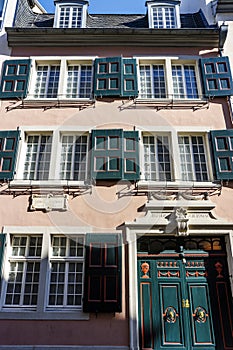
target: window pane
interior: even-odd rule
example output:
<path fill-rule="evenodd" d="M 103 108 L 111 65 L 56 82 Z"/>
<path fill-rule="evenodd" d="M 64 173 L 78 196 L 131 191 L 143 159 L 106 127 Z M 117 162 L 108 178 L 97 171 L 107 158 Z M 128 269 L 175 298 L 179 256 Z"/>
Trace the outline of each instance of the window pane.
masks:
<path fill-rule="evenodd" d="M 7 281 L 7 285 L 5 301 L 5 305 L 26 306 L 35 306 L 37 303 L 39 284 L 42 240 L 42 236 L 35 236 L 11 236 L 11 244 L 12 252 L 9 258 L 9 262 L 10 266 L 9 271 L 9 275 Z M 37 261 L 35 261 L 35 257 L 37 257 Z M 28 258 L 30 255 L 30 261 Z"/>
<path fill-rule="evenodd" d="M 140 65 L 140 97 L 143 98 L 166 98 L 166 92 L 165 77 L 164 66 L 162 65 Z"/>
<path fill-rule="evenodd" d="M 49 176 L 50 160 L 51 154 L 52 140 L 52 136 L 46 135 L 34 135 L 32 136 L 28 136 L 27 145 L 27 149 L 25 162 L 24 169 L 24 179 L 35 180 L 48 180 Z"/>
<path fill-rule="evenodd" d="M 174 97 L 179 99 L 180 98 L 198 98 L 197 81 L 196 83 L 195 67 L 191 65 L 184 65 L 186 66 L 178 65 L 173 65 L 172 68 L 173 85 Z"/>
<path fill-rule="evenodd" d="M 181 175 L 183 181 L 208 181 L 208 175 L 206 159 L 205 152 L 204 144 L 204 140 L 202 136 L 191 136 L 193 137 L 185 136 L 179 136 L 178 140 L 180 153 Z"/>
<path fill-rule="evenodd" d="M 91 96 L 92 82 L 92 68 L 93 67 L 84 65 L 85 66 L 70 65 L 69 67 L 68 65 L 67 78 L 67 82 L 66 97 L 71 98 L 90 98 Z"/>
<path fill-rule="evenodd" d="M 185 97 L 184 82 L 182 68 L 182 66 L 178 65 L 173 65 L 172 68 L 173 87 L 173 89 L 175 98 L 183 98 Z"/>
<path fill-rule="evenodd" d="M 195 73 L 195 67 L 193 66 L 188 65 L 184 66 L 185 81 L 186 85 L 186 97 L 189 98 L 198 98 L 198 94 L 196 78 Z"/>
<path fill-rule="evenodd" d="M 86 179 L 87 156 L 88 147 L 87 146 L 87 136 L 72 136 L 74 135 L 66 136 L 62 135 L 62 146 L 60 164 L 60 179 L 65 180 L 78 180 L 82 181 Z"/>
<path fill-rule="evenodd" d="M 165 78 L 164 68 L 163 65 L 153 65 L 153 82 L 154 92 L 153 97 L 158 98 L 164 98 L 166 97 Z"/>
<path fill-rule="evenodd" d="M 54 65 L 48 66 L 50 65 L 40 66 L 40 64 L 37 68 L 37 72 L 36 83 L 34 93 L 34 97 L 37 98 L 57 98 L 59 80 L 60 72 L 60 66 L 58 65 Z"/>
<path fill-rule="evenodd" d="M 80 307 L 82 303 L 83 285 L 84 256 L 84 242 L 83 237 L 78 236 L 71 239 L 61 236 L 52 236 L 52 243 L 53 257 L 51 258 L 50 281 L 48 306 L 61 306 L 65 307 L 74 306 Z M 58 260 L 61 256 L 63 257 L 62 262 Z"/>
<path fill-rule="evenodd" d="M 170 157 L 169 136 L 156 136 L 158 137 L 150 136 L 143 136 L 144 152 L 144 162 L 145 176 L 145 180 L 157 180 L 164 181 L 162 180 L 171 181 L 171 164 Z"/>

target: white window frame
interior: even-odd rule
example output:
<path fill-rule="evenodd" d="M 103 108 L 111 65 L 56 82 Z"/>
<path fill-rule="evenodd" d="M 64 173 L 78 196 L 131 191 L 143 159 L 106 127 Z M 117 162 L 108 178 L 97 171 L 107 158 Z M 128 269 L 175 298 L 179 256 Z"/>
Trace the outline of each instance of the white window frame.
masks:
<path fill-rule="evenodd" d="M 86 26 L 87 16 L 88 2 L 86 1 L 72 1 L 72 0 L 69 2 L 64 2 L 56 3 L 55 13 L 54 26 L 56 28 L 85 28 Z M 60 23 L 61 9 L 64 8 L 64 7 L 70 10 L 69 17 L 69 22 L 68 27 L 64 27 L 60 25 Z M 74 8 L 80 8 L 82 9 L 81 20 L 80 26 L 78 26 L 72 27 L 73 11 Z"/>
<path fill-rule="evenodd" d="M 16 174 L 13 181 L 11 183 L 11 187 L 18 186 L 40 186 L 38 185 L 44 186 L 48 185 L 57 186 L 67 185 L 74 186 L 81 186 L 85 185 L 85 180 L 65 180 L 59 179 L 61 154 L 62 142 L 62 135 L 81 136 L 87 136 L 87 148 L 86 171 L 86 178 L 88 173 L 89 159 L 90 131 L 90 127 L 77 127 L 67 126 L 57 127 L 50 126 L 52 127 L 21 127 L 21 139 L 19 143 L 19 148 L 18 157 L 16 165 Z M 24 180 L 24 167 L 26 158 L 27 148 L 27 139 L 28 135 L 52 135 L 52 144 L 50 162 L 49 176 L 48 180 Z"/>
<path fill-rule="evenodd" d="M 169 132 L 153 132 L 149 133 L 147 132 L 143 132 L 142 135 L 142 154 L 141 158 L 142 170 L 141 178 L 145 181 L 171 182 L 174 177 L 173 164 L 172 154 L 171 133 Z M 167 180 L 160 180 L 159 177 L 159 165 L 157 149 L 157 138 L 159 137 L 168 137 L 169 152 L 170 158 L 170 171 L 171 181 Z M 145 156 L 144 141 L 144 137 L 153 137 L 155 140 L 154 146 L 155 148 L 155 170 L 156 180 L 146 180 L 146 174 L 148 171 L 146 170 L 145 161 Z M 151 163 L 149 158 L 150 163 L 149 168 L 151 164 Z M 149 171 L 151 172 L 151 168 Z"/>
<path fill-rule="evenodd" d="M 82 237 L 85 243 L 85 233 L 91 231 L 86 227 L 52 227 L 54 226 L 48 227 L 29 226 L 25 227 L 19 226 L 6 226 L 2 229 L 6 235 L 6 248 L 4 254 L 2 272 L 3 275 L 0 302 L 0 319 L 58 319 L 89 320 L 89 314 L 82 312 L 82 306 L 72 307 L 48 307 L 49 283 L 49 270 L 51 254 L 51 236 L 62 236 L 70 238 Z M 37 305 L 33 307 L 10 306 L 4 304 L 7 286 L 7 280 L 9 272 L 9 258 L 11 255 L 11 235 L 35 236 L 42 235 L 43 237 L 42 246 L 40 274 Z M 83 267 L 85 263 L 85 251 L 83 257 L 78 260 L 83 261 Z M 84 283 L 84 270 L 83 268 L 82 284 Z"/>
<path fill-rule="evenodd" d="M 172 57 L 165 56 L 167 57 L 156 56 L 148 58 L 149 57 L 142 57 L 138 56 L 140 57 L 136 57 L 137 61 L 138 69 L 139 95 L 138 99 L 145 99 L 142 97 L 142 91 L 140 81 L 140 66 L 149 65 L 151 73 L 151 88 L 153 94 L 153 75 L 152 77 L 153 70 L 153 65 L 163 65 L 164 69 L 165 89 L 166 99 L 162 98 L 146 97 L 149 101 L 150 99 L 159 100 L 167 100 L 175 98 L 174 94 L 174 90 L 172 72 L 172 65 L 179 65 L 183 67 L 187 65 L 188 66 L 193 66 L 194 68 L 197 90 L 197 98 L 187 97 L 186 90 L 183 98 L 176 98 L 177 101 L 181 100 L 190 101 L 198 100 L 198 101 L 203 99 L 202 94 L 202 89 L 201 78 L 199 69 L 198 64 L 198 57 L 194 56 L 184 56 Z M 182 75 L 183 82 L 185 80 Z"/>
<path fill-rule="evenodd" d="M 4 27 L 4 22 L 5 14 L 8 2 L 8 0 L 4 0 L 2 11 L 2 15 L 0 17 L 0 32 Z"/>
<path fill-rule="evenodd" d="M 57 99 L 66 100 L 72 100 L 89 101 L 92 97 L 90 93 L 90 97 L 67 97 L 67 90 L 68 68 L 70 66 L 76 65 L 80 67 L 84 66 L 92 66 L 91 89 L 91 93 L 93 88 L 93 62 L 95 58 L 94 56 L 82 56 L 78 57 L 74 56 L 63 57 L 53 56 L 49 57 L 47 56 L 41 57 L 31 56 L 32 65 L 31 72 L 31 77 L 29 81 L 29 92 L 25 100 L 44 101 L 59 100 Z M 60 70 L 57 95 L 56 97 L 35 97 L 35 92 L 37 77 L 37 66 L 48 66 L 50 67 L 56 65 L 60 65 Z M 80 94 L 80 86 L 81 78 L 80 80 L 81 69 L 79 73 L 78 86 L 78 94 Z"/>
<path fill-rule="evenodd" d="M 148 14 L 149 28 L 155 29 L 159 29 L 161 28 L 154 27 L 153 14 L 154 8 L 162 8 L 164 13 L 164 9 L 169 7 L 170 8 L 174 8 L 175 20 L 175 27 L 174 29 L 179 28 L 181 27 L 180 16 L 180 9 L 179 5 L 180 1 L 174 0 L 163 0 L 165 1 L 157 2 L 155 1 L 147 2 L 148 10 Z M 173 28 L 166 27 L 166 23 L 165 21 L 164 14 L 163 15 L 163 29 L 171 29 Z"/>
<path fill-rule="evenodd" d="M 62 149 L 62 144 L 63 136 L 69 136 L 73 137 L 73 141 L 74 140 L 79 137 L 86 136 L 87 138 L 86 160 L 85 169 L 85 179 L 81 180 L 74 180 L 74 175 L 75 149 L 75 144 L 73 144 L 72 149 L 72 163 L 70 171 L 71 175 L 71 179 L 67 180 L 70 181 L 78 181 L 83 182 L 87 178 L 88 170 L 89 150 L 90 138 L 88 134 L 88 133 L 81 134 L 81 133 L 74 132 L 70 133 L 64 132 L 60 132 L 59 142 L 58 149 L 58 157 L 56 174 L 58 174 L 58 177 L 60 181 L 65 180 L 60 178 L 61 169 L 60 167 L 61 163 Z"/>
<path fill-rule="evenodd" d="M 210 177 L 209 172 L 208 162 L 207 153 L 207 146 L 205 135 L 200 133 L 193 133 L 188 132 L 184 133 L 178 133 L 177 137 L 178 147 L 180 145 L 178 141 L 179 137 L 188 137 L 189 142 L 188 144 L 190 148 L 190 156 L 191 162 L 190 162 L 192 169 L 193 179 L 182 179 L 181 160 L 180 161 L 180 168 L 181 180 L 184 181 L 188 182 L 193 181 L 193 182 L 197 181 L 196 176 L 195 164 L 194 157 L 193 148 L 192 137 L 202 137 L 203 141 L 204 153 L 205 159 L 205 163 L 207 170 L 207 180 L 204 180 L 203 182 L 210 181 L 209 180 Z M 179 152 L 179 157 L 180 155 L 180 150 Z M 200 182 L 202 182 L 203 181 L 199 181 Z"/>
<path fill-rule="evenodd" d="M 165 188 L 170 186 L 172 187 L 177 186 L 177 188 L 182 187 L 192 188 L 195 187 L 207 187 L 215 186 L 214 182 L 213 167 L 211 157 L 211 151 L 210 149 L 207 130 L 209 130 L 209 126 L 203 127 L 192 127 L 188 126 L 184 127 L 172 127 L 168 126 L 158 127 L 160 126 L 152 127 L 148 127 L 148 125 L 142 125 L 140 133 L 140 156 L 141 174 L 140 179 L 138 185 L 139 188 L 153 188 L 151 187 Z M 143 136 L 149 136 L 147 135 L 156 136 L 161 136 L 159 135 L 169 136 L 170 161 L 171 165 L 171 173 L 172 181 L 145 180 L 144 157 L 144 151 Z M 182 180 L 181 171 L 181 165 L 179 148 L 178 139 L 179 136 L 202 136 L 203 138 L 206 162 L 208 177 L 208 181 L 202 181 Z M 194 164 L 191 165 L 194 167 Z"/>

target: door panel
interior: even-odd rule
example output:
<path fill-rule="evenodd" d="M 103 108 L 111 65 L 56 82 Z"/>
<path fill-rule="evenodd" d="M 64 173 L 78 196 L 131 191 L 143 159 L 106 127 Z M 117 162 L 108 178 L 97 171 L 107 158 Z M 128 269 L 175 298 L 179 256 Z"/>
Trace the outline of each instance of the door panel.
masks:
<path fill-rule="evenodd" d="M 140 305 L 141 315 L 141 340 L 142 348 L 154 349 L 153 348 L 153 335 L 152 310 L 151 289 L 151 283 L 150 281 L 146 282 L 143 281 L 140 285 L 140 291 L 141 301 Z"/>
<path fill-rule="evenodd" d="M 162 345 L 182 346 L 184 342 L 183 340 L 182 323 L 182 316 L 179 303 L 181 299 L 181 291 L 180 284 L 177 283 L 172 285 L 160 283 L 159 288 L 161 310 L 160 314 L 162 315 L 161 326 L 162 324 Z"/>
<path fill-rule="evenodd" d="M 210 345 L 214 346 L 214 338 L 210 310 L 208 288 L 208 284 L 198 285 L 189 284 L 188 289 L 189 287 L 190 303 L 190 316 L 192 331 L 192 343 L 195 345 Z"/>

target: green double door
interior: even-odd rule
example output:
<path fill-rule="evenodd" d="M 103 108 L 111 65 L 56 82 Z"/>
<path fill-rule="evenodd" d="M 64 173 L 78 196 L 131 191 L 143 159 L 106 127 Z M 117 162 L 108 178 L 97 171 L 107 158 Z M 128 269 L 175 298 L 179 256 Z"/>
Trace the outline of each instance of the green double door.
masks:
<path fill-rule="evenodd" d="M 179 254 L 167 251 L 166 253 L 152 256 L 138 257 L 138 264 L 139 321 L 140 349 L 169 350 L 167 349 L 202 350 L 216 350 L 225 349 L 225 345 L 216 345 L 216 333 L 218 338 L 223 336 L 221 334 L 221 326 L 219 327 L 218 334 L 214 331 L 214 319 L 213 304 L 211 301 L 211 288 L 208 282 L 208 272 L 206 266 L 206 258 L 204 252 L 199 252 L 184 254 Z M 218 339 L 219 344 L 223 341 Z M 232 349 L 231 346 L 226 349 Z M 226 302 L 222 299 L 222 303 Z"/>

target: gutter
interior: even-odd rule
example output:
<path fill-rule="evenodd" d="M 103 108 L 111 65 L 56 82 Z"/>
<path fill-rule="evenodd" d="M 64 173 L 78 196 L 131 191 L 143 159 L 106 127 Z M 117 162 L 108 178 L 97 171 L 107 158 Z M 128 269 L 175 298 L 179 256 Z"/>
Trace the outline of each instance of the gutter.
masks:
<path fill-rule="evenodd" d="M 120 46 L 124 45 L 131 46 L 171 47 L 198 47 L 202 46 L 210 48 L 218 48 L 219 44 L 219 28 L 203 29 L 143 29 L 109 28 L 80 28 L 76 29 L 44 28 L 6 28 L 8 44 L 11 47 L 26 46 L 30 47 L 41 46 L 57 47 L 66 46 L 74 47 L 81 46 L 98 46 L 103 45 L 108 46 Z"/>

